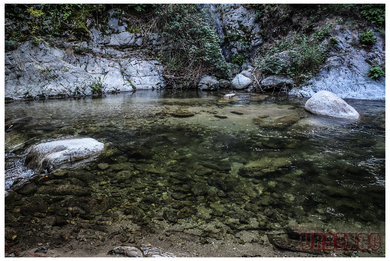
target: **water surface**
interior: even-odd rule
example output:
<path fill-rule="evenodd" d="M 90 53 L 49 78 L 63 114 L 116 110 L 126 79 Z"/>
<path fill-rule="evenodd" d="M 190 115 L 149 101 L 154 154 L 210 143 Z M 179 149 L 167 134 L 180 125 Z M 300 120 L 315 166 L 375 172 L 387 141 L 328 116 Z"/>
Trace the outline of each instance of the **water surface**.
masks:
<path fill-rule="evenodd" d="M 320 222 L 328 224 L 330 228 L 369 230 L 384 222 L 385 210 L 385 102 L 347 100 L 361 115 L 361 120 L 355 123 L 312 115 L 303 109 L 306 100 L 246 93 L 239 93 L 230 101 L 220 100 L 224 93 L 208 92 L 137 91 L 93 99 L 56 100 L 9 103 L 5 105 L 6 128 L 5 147 L 6 164 L 5 183 L 6 190 L 12 190 L 12 183 L 24 182 L 20 178 L 30 178 L 35 172 L 23 166 L 26 149 L 40 142 L 68 137 L 92 137 L 106 144 L 107 151 L 95 162 L 83 170 L 95 175 L 84 183 L 95 197 L 106 197 L 114 200 L 110 209 L 117 209 L 132 217 L 135 222 L 155 220 L 164 220 L 171 223 L 186 222 L 200 225 L 218 221 L 232 228 L 259 228 L 270 229 L 283 227 L 293 220 L 299 223 L 310 222 Z M 101 163 L 107 163 L 109 168 L 102 168 Z M 177 117 L 192 113 L 192 117 Z"/>

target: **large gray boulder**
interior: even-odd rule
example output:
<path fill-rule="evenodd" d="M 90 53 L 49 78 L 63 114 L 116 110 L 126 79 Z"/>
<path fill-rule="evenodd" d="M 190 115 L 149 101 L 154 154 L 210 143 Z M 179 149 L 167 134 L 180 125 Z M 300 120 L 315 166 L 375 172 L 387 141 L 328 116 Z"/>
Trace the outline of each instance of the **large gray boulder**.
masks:
<path fill-rule="evenodd" d="M 247 88 L 252 82 L 253 81 L 249 78 L 240 73 L 241 74 L 236 75 L 232 82 L 233 88 L 239 90 Z"/>
<path fill-rule="evenodd" d="M 201 90 L 218 90 L 219 86 L 219 82 L 216 77 L 212 76 L 211 76 L 206 75 L 202 76 L 198 84 L 198 88 Z"/>
<path fill-rule="evenodd" d="M 25 163 L 29 168 L 36 169 L 43 171 L 50 171 L 61 168 L 73 168 L 78 167 L 95 159 L 104 148 L 104 144 L 92 138 L 76 138 L 72 139 L 68 139 L 58 140 L 39 144 L 30 148 L 27 155 Z"/>
<path fill-rule="evenodd" d="M 110 37 L 110 41 L 108 44 L 108 46 L 122 47 L 128 47 L 133 46 L 136 42 L 136 37 L 134 33 L 124 32 L 122 32 L 118 34 L 112 34 Z"/>
<path fill-rule="evenodd" d="M 261 85 L 265 87 L 265 89 L 270 88 L 281 88 L 285 86 L 288 87 L 292 87 L 294 83 L 292 79 L 286 76 L 282 75 L 273 75 L 271 76 L 270 76 L 261 81 Z"/>
<path fill-rule="evenodd" d="M 354 108 L 348 104 L 342 99 L 336 95 L 330 92 L 322 90 L 317 93 L 306 102 L 305 107 L 306 110 L 314 114 L 331 117 L 344 119 L 351 120 L 358 120 L 360 116 L 358 112 Z"/>

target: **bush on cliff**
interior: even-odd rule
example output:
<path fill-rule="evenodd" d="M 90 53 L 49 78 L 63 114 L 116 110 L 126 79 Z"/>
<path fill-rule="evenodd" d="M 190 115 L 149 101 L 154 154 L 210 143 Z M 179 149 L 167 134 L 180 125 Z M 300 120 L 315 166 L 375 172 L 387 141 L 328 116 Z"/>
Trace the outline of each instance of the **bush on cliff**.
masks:
<path fill-rule="evenodd" d="M 162 6 L 158 12 L 163 25 L 160 29 L 164 38 L 163 45 L 160 50 L 159 56 L 161 60 L 166 66 L 166 74 L 171 84 L 175 85 L 175 79 L 179 79 L 182 82 L 186 83 L 184 87 L 192 87 L 196 85 L 202 75 L 213 70 L 219 70 L 223 75 L 227 77 L 228 66 L 222 54 L 220 43 L 220 39 L 214 28 L 206 22 L 202 13 L 195 5 L 190 5 L 173 4 Z"/>

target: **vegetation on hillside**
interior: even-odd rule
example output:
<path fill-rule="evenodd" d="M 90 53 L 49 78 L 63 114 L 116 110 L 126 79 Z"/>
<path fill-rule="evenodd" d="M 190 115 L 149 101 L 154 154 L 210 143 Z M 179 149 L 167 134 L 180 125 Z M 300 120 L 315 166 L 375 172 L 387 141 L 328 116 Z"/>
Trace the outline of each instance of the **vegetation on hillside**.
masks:
<path fill-rule="evenodd" d="M 112 30 L 107 26 L 109 17 L 119 18 L 128 23 L 126 30 L 132 33 L 142 33 L 145 38 L 157 34 L 161 37 L 160 46 L 153 55 L 164 65 L 166 79 L 169 84 L 176 87 L 195 87 L 202 74 L 211 73 L 220 78 L 228 79 L 232 65 L 226 61 L 221 50 L 221 40 L 214 27 L 206 21 L 205 15 L 197 5 L 189 4 L 5 4 L 5 47 L 7 52 L 16 48 L 21 42 L 28 41 L 37 44 L 44 40 L 56 37 L 65 37 L 67 41 L 84 41 L 90 39 L 90 31 L 92 27 L 99 28 L 104 34 Z M 351 4 L 243 4 L 244 7 L 256 10 L 256 21 L 262 23 L 261 32 L 264 43 L 258 50 L 252 62 L 260 74 L 284 74 L 293 78 L 296 84 L 300 84 L 315 74 L 324 63 L 331 48 L 337 44 L 337 39 L 331 37 L 330 31 L 337 19 L 339 23 L 362 32 L 360 39 L 361 47 L 370 47 L 375 41 L 375 36 L 366 28 L 373 24 L 384 33 L 385 19 L 385 4 L 367 4 L 363 5 Z M 245 54 L 236 54 L 231 57 L 231 64 L 242 65 L 249 57 Z M 80 47 L 74 53 L 83 54 L 91 50 Z M 234 40 L 234 35 L 225 36 L 225 41 Z M 284 51 L 288 58 L 275 55 Z M 240 37 L 240 41 L 246 37 Z"/>

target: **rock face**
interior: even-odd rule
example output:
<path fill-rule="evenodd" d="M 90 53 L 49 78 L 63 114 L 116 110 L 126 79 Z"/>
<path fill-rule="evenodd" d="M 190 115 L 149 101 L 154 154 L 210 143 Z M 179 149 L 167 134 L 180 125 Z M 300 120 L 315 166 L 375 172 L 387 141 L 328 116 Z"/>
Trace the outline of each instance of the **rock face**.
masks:
<path fill-rule="evenodd" d="M 239 90 L 244 89 L 249 86 L 252 82 L 252 80 L 251 79 L 247 77 L 242 74 L 237 74 L 239 75 L 236 75 L 232 82 L 233 88 Z"/>
<path fill-rule="evenodd" d="M 25 163 L 30 168 L 35 168 L 41 170 L 46 170 L 50 171 L 54 169 L 65 168 L 74 168 L 91 161 L 97 157 L 104 148 L 104 144 L 92 138 L 82 138 L 78 139 L 67 139 L 48 142 L 39 144 L 32 147 L 28 152 Z"/>
<path fill-rule="evenodd" d="M 376 81 L 366 76 L 371 64 L 380 64 L 385 62 L 384 39 L 379 33 L 375 33 L 376 42 L 369 52 L 363 49 L 360 50 L 352 46 L 354 39 L 358 39 L 358 35 L 348 30 L 343 30 L 336 28 L 337 32 L 334 36 L 338 39 L 338 44 L 334 48 L 327 60 L 325 65 L 315 77 L 309 80 L 308 84 L 300 89 L 293 89 L 289 94 L 293 96 L 310 97 L 321 90 L 326 90 L 335 94 L 344 99 L 346 98 L 374 100 L 385 100 L 385 78 L 382 77 Z"/>
<path fill-rule="evenodd" d="M 314 95 L 307 101 L 305 105 L 305 109 L 314 114 L 331 117 L 352 120 L 358 120 L 360 116 L 358 112 L 354 108 L 348 104 L 342 99 L 336 95 L 330 92 L 326 91 L 320 91 Z"/>
<path fill-rule="evenodd" d="M 224 55 L 227 60 L 231 59 L 232 55 L 240 55 L 253 54 L 257 47 L 264 43 L 260 31 L 261 27 L 260 23 L 256 23 L 256 11 L 253 9 L 248 9 L 243 6 L 237 6 L 230 4 L 207 4 L 202 6 L 202 8 L 206 9 L 206 15 L 210 23 L 214 25 L 218 33 L 223 38 L 229 38 L 229 42 L 222 50 Z"/>
<path fill-rule="evenodd" d="M 93 47 L 88 53 L 78 54 L 74 53 L 74 49 L 87 47 L 86 43 L 80 43 L 76 47 L 69 43 L 66 50 L 50 46 L 45 41 L 36 46 L 27 41 L 16 49 L 5 54 L 5 97 L 16 99 L 23 99 L 33 97 L 51 96 L 58 97 L 84 95 L 92 95 L 91 85 L 100 81 L 104 92 L 119 91 L 132 91 L 136 89 L 158 89 L 166 86 L 162 74 L 162 67 L 156 60 L 145 60 L 141 58 L 128 58 L 125 51 L 117 50 L 110 47 L 125 48 L 129 42 L 127 38 L 131 38 L 127 32 L 122 32 L 115 40 L 111 39 L 106 45 L 100 45 L 100 37 L 94 37 Z"/>
<path fill-rule="evenodd" d="M 216 77 L 212 76 L 205 75 L 203 76 L 202 76 L 199 82 L 198 87 L 201 90 L 208 90 L 212 91 L 214 90 L 218 90 L 219 86 L 219 82 Z"/>

